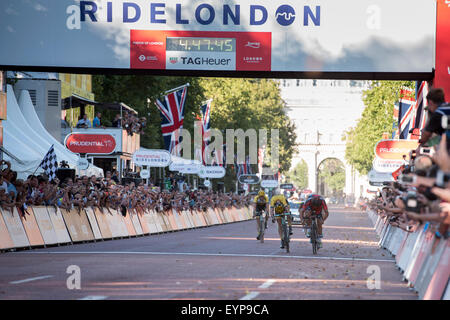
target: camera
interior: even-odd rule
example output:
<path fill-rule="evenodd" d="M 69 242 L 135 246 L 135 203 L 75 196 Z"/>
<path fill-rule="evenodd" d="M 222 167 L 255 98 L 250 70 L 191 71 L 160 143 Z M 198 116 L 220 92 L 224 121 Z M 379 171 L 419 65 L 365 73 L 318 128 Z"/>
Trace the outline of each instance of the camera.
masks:
<path fill-rule="evenodd" d="M 400 175 L 399 179 L 400 183 L 405 184 L 414 184 L 416 181 L 417 177 L 414 175 Z"/>
<path fill-rule="evenodd" d="M 420 150 L 420 154 L 427 155 L 431 155 L 432 153 L 432 149 L 429 147 L 421 147 Z"/>
<path fill-rule="evenodd" d="M 405 205 L 407 211 L 410 211 L 416 213 L 420 213 L 422 206 L 422 205 L 417 198 L 417 193 L 413 191 L 409 191 L 406 196 L 401 198 L 403 201 Z"/>

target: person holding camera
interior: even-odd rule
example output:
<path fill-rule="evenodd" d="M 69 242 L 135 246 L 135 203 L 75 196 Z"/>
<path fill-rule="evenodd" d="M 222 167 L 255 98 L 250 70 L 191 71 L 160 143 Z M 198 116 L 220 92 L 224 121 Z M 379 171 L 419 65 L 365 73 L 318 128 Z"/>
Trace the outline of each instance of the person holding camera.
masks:
<path fill-rule="evenodd" d="M 431 140 L 433 135 L 441 136 L 445 133 L 449 131 L 449 127 L 444 128 L 442 125 L 442 120 L 443 116 L 450 117 L 450 105 L 445 103 L 445 97 L 443 89 L 439 88 L 432 88 L 426 97 L 428 105 L 428 110 L 431 115 L 419 141 L 419 145 L 417 149 L 417 153 L 420 153 L 420 148 L 425 146 L 428 143 L 432 142 L 430 146 L 437 144 Z M 446 146 L 447 150 L 450 150 L 450 140 L 448 139 Z"/>

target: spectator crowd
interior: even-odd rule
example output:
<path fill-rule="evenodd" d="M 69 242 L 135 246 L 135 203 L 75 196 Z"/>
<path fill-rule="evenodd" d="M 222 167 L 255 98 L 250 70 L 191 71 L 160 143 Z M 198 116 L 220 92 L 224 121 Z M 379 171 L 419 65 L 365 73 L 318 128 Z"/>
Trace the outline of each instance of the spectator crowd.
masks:
<path fill-rule="evenodd" d="M 119 128 L 124 128 L 127 132 L 127 134 L 131 136 L 135 133 L 139 134 L 143 134 L 147 123 L 146 117 L 138 117 L 136 114 L 126 111 L 123 116 L 123 118 L 117 113 L 112 123 L 112 127 Z M 102 121 L 102 116 L 101 112 L 97 112 L 95 117 L 93 120 L 92 125 L 86 114 L 83 114 L 79 119 L 76 125 L 77 128 L 106 128 Z"/>
<path fill-rule="evenodd" d="M 447 239 L 449 235 L 450 213 L 450 124 L 445 117 L 450 117 L 450 105 L 445 103 L 444 92 L 440 89 L 432 89 L 427 95 L 429 119 L 422 133 L 422 137 L 416 150 L 411 150 L 409 164 L 402 166 L 401 173 L 395 182 L 385 182 L 384 186 L 374 199 L 369 204 L 370 208 L 389 221 L 391 225 L 408 232 L 415 232 L 421 224 L 428 222 L 437 239 L 443 238 Z M 436 247 L 438 241 L 433 243 Z"/>
<path fill-rule="evenodd" d="M 189 210 L 201 210 L 205 211 L 209 208 L 218 208 L 222 209 L 234 207 L 239 208 L 250 205 L 250 196 L 203 190 L 190 190 L 186 184 L 183 191 L 172 188 L 168 190 L 162 190 L 158 187 L 141 183 L 137 185 L 133 182 L 122 184 L 117 183 L 111 173 L 107 172 L 105 178 L 82 176 L 74 179 L 66 178 L 63 182 L 56 179 L 49 181 L 45 175 L 31 175 L 24 181 L 17 179 L 17 173 L 11 169 L 9 161 L 2 161 L 2 166 L 6 165 L 0 176 L 0 205 L 3 209 L 10 210 L 16 206 L 20 213 L 24 214 L 28 206 L 56 206 L 67 210 L 76 209 L 80 210 L 86 207 L 97 207 L 104 212 L 111 209 L 119 210 L 125 216 L 129 210 L 142 213 L 146 209 L 154 210 L 160 212 L 174 209 L 178 211 Z"/>

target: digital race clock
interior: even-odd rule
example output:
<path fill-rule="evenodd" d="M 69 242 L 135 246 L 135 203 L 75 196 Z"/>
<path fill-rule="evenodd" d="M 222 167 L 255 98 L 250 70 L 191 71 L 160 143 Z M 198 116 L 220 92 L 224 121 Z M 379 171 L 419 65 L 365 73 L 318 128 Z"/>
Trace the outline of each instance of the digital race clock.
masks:
<path fill-rule="evenodd" d="M 140 69 L 202 70 L 224 70 L 234 71 L 238 70 L 249 71 L 270 71 L 271 61 L 271 32 L 223 32 L 201 31 L 168 31 L 130 30 L 130 67 Z"/>
<path fill-rule="evenodd" d="M 187 37 L 167 37 L 166 40 L 166 51 L 186 51 L 209 52 L 236 52 L 236 39 L 232 38 L 209 38 Z"/>

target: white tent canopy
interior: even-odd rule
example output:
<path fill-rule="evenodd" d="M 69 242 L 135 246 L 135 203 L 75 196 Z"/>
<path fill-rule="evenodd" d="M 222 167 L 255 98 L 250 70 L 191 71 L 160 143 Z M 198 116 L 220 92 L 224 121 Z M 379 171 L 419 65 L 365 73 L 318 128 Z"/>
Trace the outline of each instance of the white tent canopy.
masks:
<path fill-rule="evenodd" d="M 11 162 L 12 170 L 17 171 L 19 179 L 24 179 L 35 171 L 49 149 L 53 144 L 58 163 L 63 160 L 67 161 L 70 167 L 75 168 L 79 175 L 80 171 L 77 167 L 78 156 L 72 153 L 50 135 L 41 123 L 32 104 L 28 91 L 22 91 L 20 97 L 20 108 L 11 85 L 7 85 L 7 120 L 3 121 L 4 133 L 4 148 L 12 157 L 5 155 L 5 159 Z M 103 170 L 97 167 L 91 165 L 90 167 L 84 174 L 103 176 Z M 36 172 L 39 173 L 43 170 L 39 168 Z"/>

